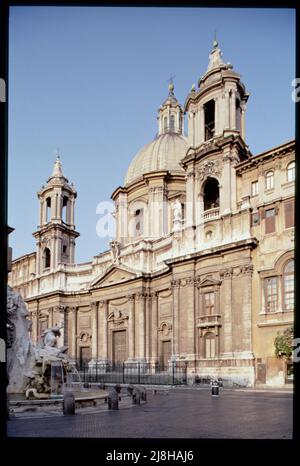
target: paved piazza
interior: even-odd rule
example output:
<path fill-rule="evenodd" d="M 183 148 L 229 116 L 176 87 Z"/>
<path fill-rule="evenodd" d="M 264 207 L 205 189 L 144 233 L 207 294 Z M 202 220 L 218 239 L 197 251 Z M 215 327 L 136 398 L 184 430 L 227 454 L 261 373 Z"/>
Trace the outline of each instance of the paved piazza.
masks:
<path fill-rule="evenodd" d="M 33 414 L 31 418 L 13 418 L 7 422 L 7 436 L 12 437 L 32 437 L 121 438 L 183 438 L 286 439 L 292 438 L 293 398 L 291 393 L 243 391 L 223 389 L 218 397 L 212 397 L 209 389 L 179 389 L 160 390 L 155 396 L 152 390 L 148 390 L 148 402 L 139 406 L 130 404 L 128 399 L 121 402 L 119 411 L 108 411 L 105 406 L 94 408 L 78 410 L 76 416 L 64 416 L 60 413 L 47 416 L 43 415 Z"/>

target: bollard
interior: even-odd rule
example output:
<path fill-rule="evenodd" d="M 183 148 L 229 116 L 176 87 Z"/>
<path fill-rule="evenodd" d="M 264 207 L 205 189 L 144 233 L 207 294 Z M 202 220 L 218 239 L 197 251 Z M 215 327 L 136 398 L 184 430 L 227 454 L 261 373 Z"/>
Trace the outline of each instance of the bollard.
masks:
<path fill-rule="evenodd" d="M 139 389 L 135 388 L 134 389 L 132 393 L 132 400 L 133 404 L 140 404 L 141 394 Z"/>
<path fill-rule="evenodd" d="M 129 384 L 127 388 L 127 390 L 130 396 L 132 396 L 133 390 L 134 390 L 134 386 L 131 384 Z"/>
<path fill-rule="evenodd" d="M 119 408 L 118 409 L 119 398 L 118 394 L 115 390 L 111 390 L 109 391 L 108 400 L 108 409 L 114 410 L 118 410 Z"/>
<path fill-rule="evenodd" d="M 120 384 L 116 384 L 114 387 L 115 391 L 119 394 L 121 391 L 121 385 Z"/>
<path fill-rule="evenodd" d="M 75 398 L 73 393 L 71 392 L 67 392 L 64 394 L 63 403 L 63 414 L 66 415 L 74 415 L 75 413 Z"/>
<path fill-rule="evenodd" d="M 212 396 L 217 397 L 219 396 L 219 386 L 218 382 L 213 382 L 212 385 Z"/>
<path fill-rule="evenodd" d="M 141 396 L 141 400 L 143 401 L 147 401 L 147 395 L 145 387 L 140 387 Z"/>

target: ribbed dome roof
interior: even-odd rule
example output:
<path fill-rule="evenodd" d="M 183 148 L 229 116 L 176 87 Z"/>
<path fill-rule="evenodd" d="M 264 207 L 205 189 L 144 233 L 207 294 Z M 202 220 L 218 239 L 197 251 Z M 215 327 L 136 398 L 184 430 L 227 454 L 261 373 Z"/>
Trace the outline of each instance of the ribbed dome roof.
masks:
<path fill-rule="evenodd" d="M 144 174 L 154 171 L 164 170 L 173 171 L 184 171 L 179 165 L 179 163 L 186 154 L 188 147 L 187 138 L 175 132 L 169 132 L 162 134 L 150 143 L 144 146 L 137 154 L 132 161 L 128 169 L 125 179 L 125 185 L 130 183 L 137 179 Z"/>

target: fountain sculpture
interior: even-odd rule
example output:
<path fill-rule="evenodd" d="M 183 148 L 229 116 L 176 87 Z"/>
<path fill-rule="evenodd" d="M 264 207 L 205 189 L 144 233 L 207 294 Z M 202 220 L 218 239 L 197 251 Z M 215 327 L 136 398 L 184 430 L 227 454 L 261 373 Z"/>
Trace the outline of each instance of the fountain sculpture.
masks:
<path fill-rule="evenodd" d="M 65 383 L 67 380 L 67 373 L 71 371 L 70 363 L 66 353 L 67 347 L 65 346 L 58 348 L 57 340 L 60 335 L 61 327 L 55 326 L 47 329 L 42 333 L 40 344 L 34 345 L 28 334 L 31 329 L 32 324 L 28 317 L 26 305 L 19 293 L 14 291 L 8 285 L 7 294 L 7 370 L 9 383 L 7 390 L 8 393 L 21 393 L 25 394 L 26 398 L 41 399 L 58 396 L 62 394 Z"/>

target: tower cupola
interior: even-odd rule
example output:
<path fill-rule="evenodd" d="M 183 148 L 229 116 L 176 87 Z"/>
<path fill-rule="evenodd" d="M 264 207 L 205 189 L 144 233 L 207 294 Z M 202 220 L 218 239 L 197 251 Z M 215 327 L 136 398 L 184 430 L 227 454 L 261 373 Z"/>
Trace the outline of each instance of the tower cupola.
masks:
<path fill-rule="evenodd" d="M 184 113 L 182 108 L 174 94 L 174 84 L 175 83 L 171 82 L 168 87 L 169 93 L 167 98 L 160 107 L 158 111 L 158 134 L 159 136 L 166 133 L 174 133 L 184 135 Z"/>

